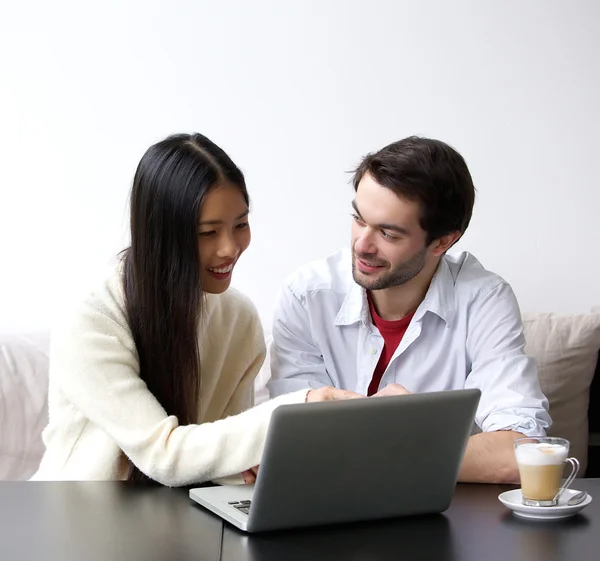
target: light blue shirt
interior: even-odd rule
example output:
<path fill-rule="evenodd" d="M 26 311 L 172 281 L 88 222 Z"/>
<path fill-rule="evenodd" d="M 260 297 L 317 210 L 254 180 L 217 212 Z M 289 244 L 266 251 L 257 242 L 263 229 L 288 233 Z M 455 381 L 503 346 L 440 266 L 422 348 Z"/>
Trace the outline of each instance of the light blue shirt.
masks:
<path fill-rule="evenodd" d="M 469 388 L 480 388 L 481 397 L 475 420 L 481 431 L 514 430 L 529 436 L 544 435 L 551 422 L 548 412 L 548 403 L 540 388 L 535 361 L 524 353 L 525 342 L 519 306 L 510 285 L 497 275 L 486 270 L 471 254 L 465 252 L 455 255 L 446 255 L 442 258 L 426 295 L 416 312 L 400 344 L 393 355 L 381 380 L 380 389 L 391 383 L 399 383 L 412 393 Z M 366 394 L 385 342 L 372 321 L 365 291 L 353 281 L 350 250 L 340 250 L 327 258 L 300 269 L 284 285 L 275 311 L 271 352 L 271 380 L 267 386 L 272 397 L 307 387 L 317 388 L 327 385 Z"/>

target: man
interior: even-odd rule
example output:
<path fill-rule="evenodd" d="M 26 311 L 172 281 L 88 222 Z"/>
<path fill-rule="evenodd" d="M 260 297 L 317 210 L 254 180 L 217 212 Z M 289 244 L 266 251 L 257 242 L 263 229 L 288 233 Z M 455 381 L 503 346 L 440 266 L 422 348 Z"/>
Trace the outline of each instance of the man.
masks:
<path fill-rule="evenodd" d="M 410 136 L 365 157 L 355 172 L 351 253 L 345 249 L 301 269 L 285 283 L 274 316 L 270 390 L 272 397 L 301 388 L 331 386 L 367 395 L 379 396 L 478 387 L 482 393 L 475 420 L 481 432 L 470 437 L 459 477 L 462 482 L 519 482 L 512 441 L 521 436 L 543 435 L 550 424 L 547 401 L 541 391 L 534 361 L 523 353 L 525 344 L 519 308 L 511 287 L 500 277 L 486 270 L 469 252 L 451 256 L 445 253 L 463 235 L 471 219 L 475 190 L 467 165 L 461 155 L 441 141 Z"/>

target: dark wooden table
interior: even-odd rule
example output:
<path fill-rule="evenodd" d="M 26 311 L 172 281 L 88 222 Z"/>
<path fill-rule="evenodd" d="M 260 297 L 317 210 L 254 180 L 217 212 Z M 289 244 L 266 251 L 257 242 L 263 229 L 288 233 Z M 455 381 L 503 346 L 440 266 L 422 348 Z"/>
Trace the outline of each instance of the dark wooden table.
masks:
<path fill-rule="evenodd" d="M 8 482 L 0 483 L 0 561 L 141 560 L 196 561 L 211 560 L 234 561 L 309 561 L 445 560 L 468 561 L 580 561 L 600 559 L 600 479 L 577 480 L 573 488 L 590 491 L 595 501 L 572 519 L 550 522 L 528 521 L 515 518 L 497 499 L 497 494 L 511 487 L 487 485 L 459 485 L 451 507 L 444 514 L 247 536 L 190 501 L 186 489 L 170 489 L 157 486 L 136 486 L 120 483 L 50 483 Z"/>

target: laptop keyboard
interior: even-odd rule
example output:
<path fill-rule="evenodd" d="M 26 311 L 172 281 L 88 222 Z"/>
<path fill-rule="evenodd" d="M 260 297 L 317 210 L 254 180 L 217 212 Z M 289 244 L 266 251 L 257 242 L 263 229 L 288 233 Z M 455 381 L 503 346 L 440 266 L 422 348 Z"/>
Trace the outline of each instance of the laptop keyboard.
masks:
<path fill-rule="evenodd" d="M 249 500 L 244 500 L 240 501 L 231 501 L 227 503 L 236 509 L 243 514 L 248 515 L 249 515 L 249 511 L 251 506 L 251 501 Z"/>

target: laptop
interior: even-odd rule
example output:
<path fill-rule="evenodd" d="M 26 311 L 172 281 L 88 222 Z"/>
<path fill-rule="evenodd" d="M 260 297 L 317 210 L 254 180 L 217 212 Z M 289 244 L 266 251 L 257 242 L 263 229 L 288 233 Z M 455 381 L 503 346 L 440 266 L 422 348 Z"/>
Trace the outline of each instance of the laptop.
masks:
<path fill-rule="evenodd" d="M 278 406 L 272 414 L 258 476 L 255 485 L 230 485 L 196 488 L 189 490 L 190 498 L 243 531 L 257 532 L 444 512 L 450 505 L 480 396 L 480 390 L 468 389 L 417 394 Z"/>

